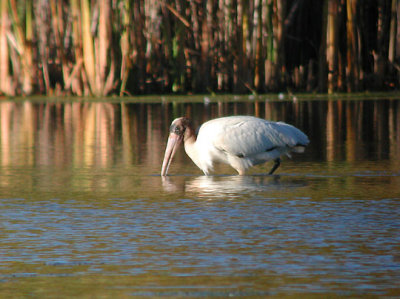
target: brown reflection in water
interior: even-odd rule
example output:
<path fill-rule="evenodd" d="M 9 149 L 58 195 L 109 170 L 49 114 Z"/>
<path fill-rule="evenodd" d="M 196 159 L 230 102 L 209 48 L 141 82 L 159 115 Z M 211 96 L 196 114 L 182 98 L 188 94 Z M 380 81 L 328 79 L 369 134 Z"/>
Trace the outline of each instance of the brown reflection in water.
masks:
<path fill-rule="evenodd" d="M 326 157 L 327 161 L 333 161 L 335 157 L 334 158 L 336 139 L 337 141 L 335 126 L 335 119 L 334 103 L 332 102 L 328 102 L 328 106 L 326 122 L 326 143 L 327 141 L 326 150 L 327 154 Z"/>
<path fill-rule="evenodd" d="M 355 116 L 354 110 L 348 101 L 345 106 L 346 110 L 346 142 L 345 140 L 346 148 L 346 159 L 349 161 L 355 161 L 356 157 L 356 135 L 354 123 L 353 121 Z"/>
<path fill-rule="evenodd" d="M 42 104 L 3 102 L 0 106 L 1 125 L 0 138 L 1 142 L 0 161 L 1 166 L 17 165 L 32 166 L 43 166 L 50 165 L 61 166 L 72 165 L 76 167 L 107 167 L 117 164 L 148 164 L 157 163 L 157 168 L 163 150 L 164 140 L 161 136 L 161 106 L 143 105 L 132 106 L 124 104 L 96 103 L 74 103 L 58 104 L 50 103 Z"/>
<path fill-rule="evenodd" d="M 93 103 L 64 103 L 0 102 L 0 163 L 2 167 L 12 166 L 37 167 L 41 166 L 103 168 L 114 166 L 144 167 L 148 172 L 157 173 L 162 159 L 170 123 L 176 117 L 183 115 L 192 117 L 196 127 L 210 119 L 227 115 L 240 114 L 254 115 L 275 121 L 282 120 L 299 127 L 310 137 L 311 143 L 306 153 L 298 159 L 336 161 L 354 161 L 362 159 L 391 159 L 394 164 L 399 165 L 400 117 L 399 100 L 353 101 L 304 101 L 292 102 L 286 101 L 275 102 L 263 101 L 234 102 L 198 103 L 131 104 Z M 178 155 L 177 160 L 184 161 L 184 155 Z"/>
<path fill-rule="evenodd" d="M 390 152 L 390 156 L 389 154 L 391 160 L 395 160 L 396 158 L 400 157 L 400 106 L 397 102 L 391 101 L 390 100 L 389 111 L 388 123 L 389 131 L 389 142 L 390 144 L 389 148 Z M 397 161 L 399 166 L 400 166 L 400 161 Z"/>

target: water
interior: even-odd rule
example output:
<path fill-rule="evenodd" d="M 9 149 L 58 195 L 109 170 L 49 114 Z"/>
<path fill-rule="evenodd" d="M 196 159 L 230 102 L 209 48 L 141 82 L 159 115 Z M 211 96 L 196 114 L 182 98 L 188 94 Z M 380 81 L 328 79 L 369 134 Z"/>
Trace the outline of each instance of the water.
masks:
<path fill-rule="evenodd" d="M 69 102 L 59 103 L 36 101 L 0 102 L 0 297 L 8 297 L 239 297 L 358 296 L 400 297 L 400 187 L 400 101 L 396 99 L 351 100 L 247 101 L 225 101 L 173 103 L 169 101 L 146 103 Z M 183 114 L 192 116 L 196 125 L 214 117 L 236 114 L 250 114 L 274 120 L 283 120 L 295 125 L 308 134 L 312 142 L 304 154 L 295 154 L 292 160 L 285 158 L 274 176 L 265 175 L 271 165 L 255 167 L 244 177 L 237 176 L 228 166 L 219 166 L 214 176 L 204 177 L 182 150 L 178 152 L 166 179 L 159 176 L 169 125 L 172 119 Z"/>

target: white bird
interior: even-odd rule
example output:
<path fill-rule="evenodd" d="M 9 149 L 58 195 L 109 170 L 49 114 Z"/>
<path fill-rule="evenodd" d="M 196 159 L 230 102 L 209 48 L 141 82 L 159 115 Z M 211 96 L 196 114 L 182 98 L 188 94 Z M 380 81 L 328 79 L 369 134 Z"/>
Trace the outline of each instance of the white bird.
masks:
<path fill-rule="evenodd" d="M 308 138 L 303 132 L 291 125 L 281 122 L 274 122 L 250 116 L 231 116 L 211 120 L 203 124 L 200 128 L 197 137 L 191 121 L 191 120 L 185 117 L 178 118 L 173 121 L 170 127 L 170 132 L 161 171 L 162 176 L 167 175 L 172 159 L 179 145 L 183 142 L 185 150 L 188 155 L 199 168 L 203 171 L 205 175 L 209 175 L 213 168 L 215 162 L 219 162 L 228 164 L 236 170 L 239 175 L 244 175 L 247 169 L 255 165 L 264 163 L 271 160 L 275 162 L 269 174 L 272 174 L 280 165 L 280 156 L 287 154 L 290 158 L 290 152 L 295 152 L 302 153 L 309 142 Z"/>

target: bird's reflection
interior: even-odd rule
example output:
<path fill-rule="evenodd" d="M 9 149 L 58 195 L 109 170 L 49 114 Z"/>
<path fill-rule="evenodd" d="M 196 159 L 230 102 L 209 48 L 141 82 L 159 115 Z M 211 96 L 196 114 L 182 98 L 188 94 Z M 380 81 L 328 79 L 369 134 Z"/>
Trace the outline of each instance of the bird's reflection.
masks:
<path fill-rule="evenodd" d="M 306 185 L 306 181 L 298 178 L 264 175 L 254 175 L 252 176 L 198 176 L 194 177 L 186 176 L 174 176 L 162 177 L 162 184 L 165 191 L 170 192 L 181 192 L 194 193 L 200 197 L 214 198 L 231 197 L 241 197 L 245 195 L 283 190 L 291 190 L 302 187 Z"/>
<path fill-rule="evenodd" d="M 167 192 L 173 192 L 173 193 L 177 192 L 181 192 L 185 190 L 185 180 L 188 179 L 183 176 L 161 176 L 162 188 Z"/>

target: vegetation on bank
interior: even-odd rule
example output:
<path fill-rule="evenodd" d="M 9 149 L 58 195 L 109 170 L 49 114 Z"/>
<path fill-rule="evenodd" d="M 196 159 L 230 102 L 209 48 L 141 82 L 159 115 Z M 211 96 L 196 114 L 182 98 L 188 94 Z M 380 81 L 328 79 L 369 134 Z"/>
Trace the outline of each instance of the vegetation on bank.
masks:
<path fill-rule="evenodd" d="M 391 90 L 399 87 L 400 73 L 400 2 L 396 0 L 287 0 L 163 0 L 0 0 L 0 94 L 6 95 L 57 94 L 102 96 L 111 94 L 182 93 L 227 92 L 234 93 L 281 91 L 333 92 L 373 90 Z"/>

